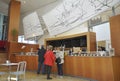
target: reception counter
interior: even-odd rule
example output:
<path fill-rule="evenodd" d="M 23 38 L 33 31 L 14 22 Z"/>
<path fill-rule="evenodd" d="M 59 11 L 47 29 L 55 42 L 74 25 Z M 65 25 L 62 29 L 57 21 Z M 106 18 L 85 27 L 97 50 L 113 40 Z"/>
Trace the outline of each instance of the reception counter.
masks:
<path fill-rule="evenodd" d="M 63 68 L 64 66 L 63 70 L 64 68 L 64 74 L 67 75 L 78 76 L 86 78 L 88 78 L 100 81 L 120 81 L 120 56 L 112 56 L 114 57 L 108 56 L 65 56 L 65 62 Z M 27 61 L 27 70 L 31 70 L 36 71 L 37 69 L 38 60 L 38 56 L 36 55 L 13 55 L 15 56 L 11 56 L 11 60 L 15 62 L 18 62 L 23 60 Z M 55 64 L 52 71 L 55 72 L 57 71 L 56 66 L 56 64 Z"/>
<path fill-rule="evenodd" d="M 101 56 L 97 57 L 96 55 L 96 57 L 82 56 L 66 56 L 65 58 L 64 69 L 64 73 L 68 75 L 79 76 L 89 78 L 100 81 L 120 81 L 120 69 L 119 71 L 120 65 L 120 57 L 114 56 L 116 57 L 104 56 L 105 57 Z"/>

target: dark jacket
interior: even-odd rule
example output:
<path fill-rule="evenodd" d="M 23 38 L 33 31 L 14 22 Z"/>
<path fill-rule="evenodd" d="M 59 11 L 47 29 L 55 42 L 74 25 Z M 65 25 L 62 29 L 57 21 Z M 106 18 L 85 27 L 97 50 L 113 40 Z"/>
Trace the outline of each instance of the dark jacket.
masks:
<path fill-rule="evenodd" d="M 39 62 L 43 63 L 44 61 L 44 55 L 46 51 L 44 48 L 45 47 L 40 47 L 42 48 L 38 50 L 38 62 Z"/>

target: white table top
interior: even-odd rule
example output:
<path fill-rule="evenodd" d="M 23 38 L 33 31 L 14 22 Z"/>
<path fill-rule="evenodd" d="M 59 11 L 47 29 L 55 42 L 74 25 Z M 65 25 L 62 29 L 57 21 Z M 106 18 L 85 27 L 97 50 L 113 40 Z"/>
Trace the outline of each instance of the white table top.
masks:
<path fill-rule="evenodd" d="M 18 63 L 3 63 L 1 64 L 0 65 L 1 66 L 5 66 L 9 67 L 8 72 L 9 76 L 8 74 L 8 81 L 11 81 L 10 78 L 11 66 L 15 66 L 16 65 L 17 67 Z"/>
<path fill-rule="evenodd" d="M 0 64 L 1 65 L 7 66 L 18 65 L 18 63 L 2 63 L 4 64 Z"/>

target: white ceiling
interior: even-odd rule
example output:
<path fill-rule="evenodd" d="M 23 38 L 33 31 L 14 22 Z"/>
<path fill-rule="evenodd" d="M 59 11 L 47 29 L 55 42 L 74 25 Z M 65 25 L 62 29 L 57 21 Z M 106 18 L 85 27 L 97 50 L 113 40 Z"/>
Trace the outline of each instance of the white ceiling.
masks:
<path fill-rule="evenodd" d="M 4 14 L 8 14 L 8 2 L 6 2 L 10 0 L 0 0 L 0 12 Z"/>
<path fill-rule="evenodd" d="M 21 18 L 22 16 L 21 21 L 22 23 L 22 18 L 32 12 L 36 11 L 39 17 L 42 18 L 39 16 L 43 16 L 42 15 L 48 12 L 50 12 L 50 9 L 51 11 L 54 7 L 55 9 L 55 5 L 56 6 L 63 1 L 65 0 L 18 0 L 16 1 L 21 1 L 21 16 L 22 14 Z M 0 0 L 0 12 L 7 15 L 8 13 L 8 7 L 10 0 Z M 23 32 L 24 34 L 22 25 L 20 22 L 21 27 L 20 25 L 20 34 L 23 34 Z M 88 1 L 86 0 L 80 0 L 83 1 Z M 93 0 L 88 0 L 91 1 L 95 1 Z M 41 23 L 42 25 L 42 22 Z"/>
<path fill-rule="evenodd" d="M 18 0 L 16 1 L 21 1 L 21 14 L 25 14 L 23 13 L 34 11 L 49 4 L 54 2 L 57 0 Z M 8 11 L 8 5 L 10 1 L 11 0 L 0 0 L 0 12 L 7 15 Z"/>
<path fill-rule="evenodd" d="M 113 0 L 115 1 L 107 0 L 64 0 L 63 2 L 54 9 L 46 14 L 42 16 L 48 30 L 51 36 L 52 35 L 57 35 L 67 31 L 81 25 L 84 21 L 85 22 L 93 17 L 94 17 L 107 10 L 111 10 L 112 7 L 120 1 L 118 0 Z M 99 18 L 101 18 L 100 15 Z M 51 20 L 52 18 L 52 22 Z M 57 31 L 58 30 L 60 31 Z"/>

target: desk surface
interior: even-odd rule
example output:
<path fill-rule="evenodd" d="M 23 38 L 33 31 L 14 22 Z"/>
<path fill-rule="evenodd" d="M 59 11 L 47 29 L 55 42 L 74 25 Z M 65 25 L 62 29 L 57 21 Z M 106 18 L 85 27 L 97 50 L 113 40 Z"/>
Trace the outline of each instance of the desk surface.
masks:
<path fill-rule="evenodd" d="M 18 63 L 2 63 L 4 64 L 0 64 L 0 65 L 9 66 L 14 65 L 18 65 Z"/>

